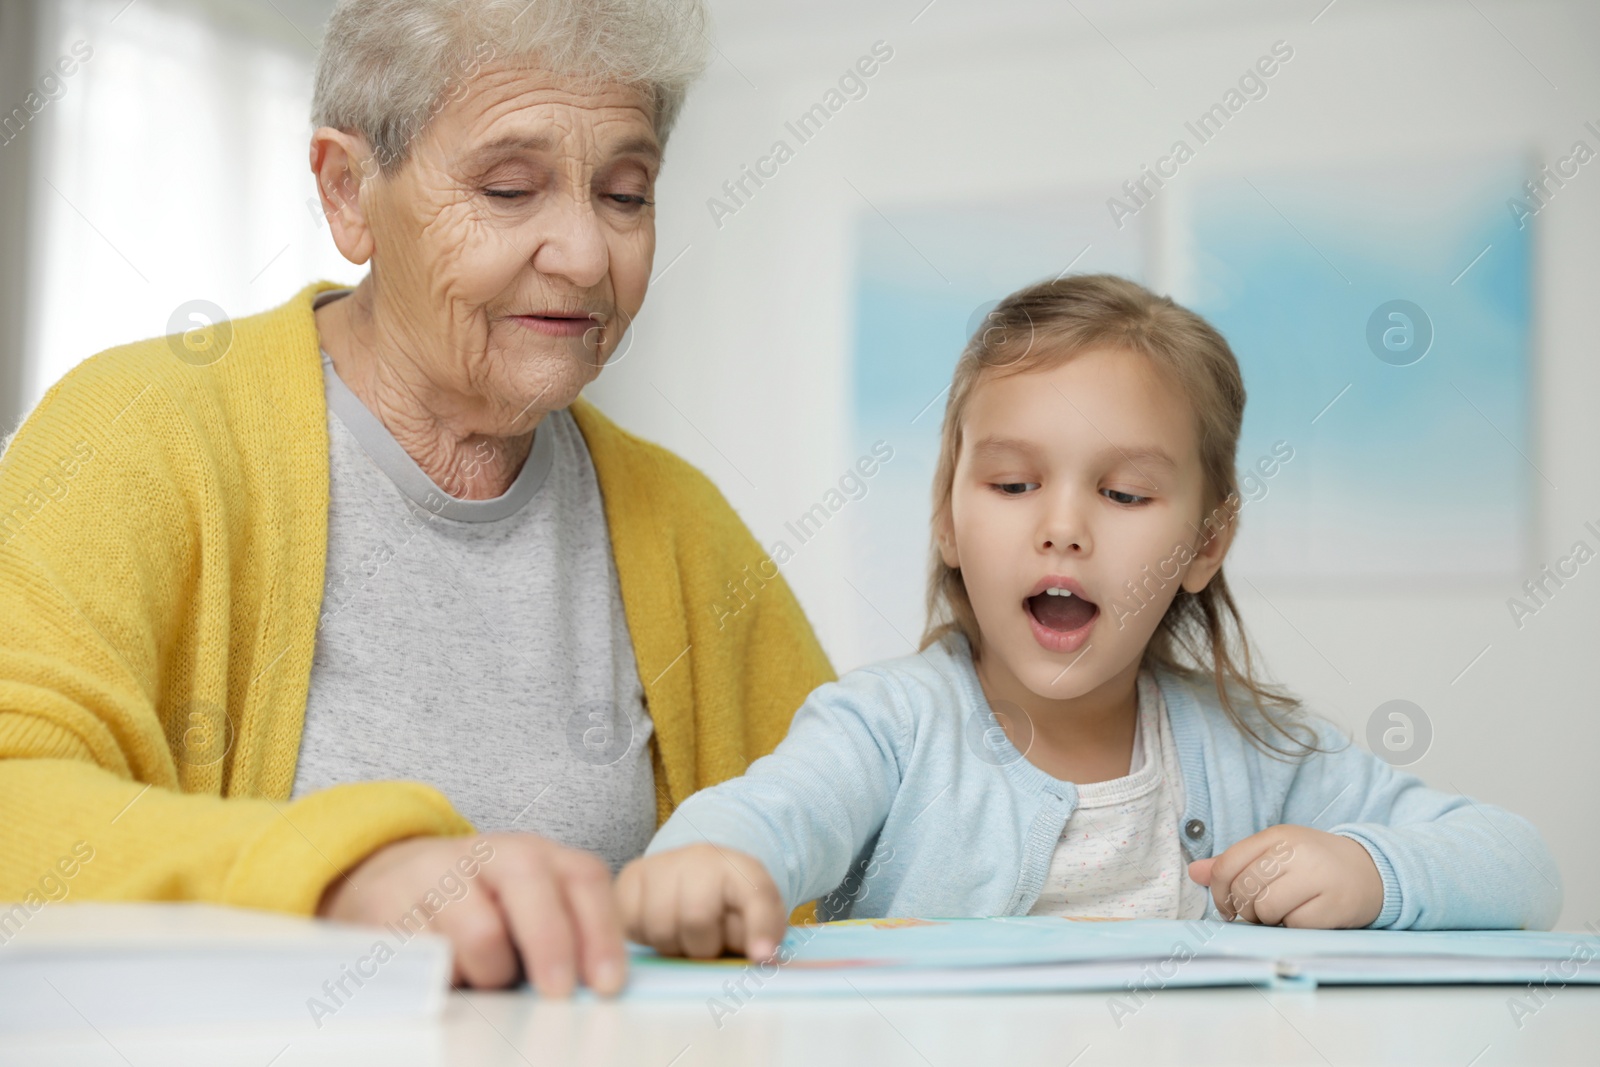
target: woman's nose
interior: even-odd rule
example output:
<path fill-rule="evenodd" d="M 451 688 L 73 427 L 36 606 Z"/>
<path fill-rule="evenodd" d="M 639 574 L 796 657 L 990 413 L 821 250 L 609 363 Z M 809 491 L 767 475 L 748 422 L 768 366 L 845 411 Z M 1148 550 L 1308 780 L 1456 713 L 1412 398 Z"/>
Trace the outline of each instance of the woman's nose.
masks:
<path fill-rule="evenodd" d="M 552 205 L 545 221 L 547 226 L 533 258 L 533 266 L 542 275 L 559 277 L 578 289 L 591 289 L 604 280 L 609 268 L 608 250 L 600 222 L 589 203 L 565 198 L 559 206 Z"/>

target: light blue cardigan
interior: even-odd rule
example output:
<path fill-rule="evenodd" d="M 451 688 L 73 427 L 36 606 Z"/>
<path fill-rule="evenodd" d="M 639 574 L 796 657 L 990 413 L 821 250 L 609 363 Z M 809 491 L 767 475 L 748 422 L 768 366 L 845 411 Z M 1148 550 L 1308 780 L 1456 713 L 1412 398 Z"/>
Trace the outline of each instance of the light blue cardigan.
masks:
<path fill-rule="evenodd" d="M 740 776 L 694 794 L 662 825 L 645 854 L 704 841 L 751 854 L 765 863 L 789 908 L 817 898 L 819 920 L 892 916 L 947 917 L 1026 915 L 1042 889 L 1054 847 L 1076 803 L 1076 787 L 1035 767 L 1006 739 L 983 696 L 965 637 L 955 632 L 921 653 L 863 668 L 816 689 L 797 712 L 785 741 Z M 1339 750 L 1290 762 L 1255 748 L 1222 710 L 1209 683 L 1157 671 L 1183 773 L 1186 802 L 1178 832 L 1190 860 L 1214 856 L 1245 837 L 1275 824 L 1299 824 L 1350 837 L 1369 850 L 1382 877 L 1385 900 L 1372 928 L 1551 928 L 1561 909 L 1560 873 L 1539 833 L 1527 820 L 1491 805 L 1435 790 L 1351 743 L 1327 721 L 1306 716 L 1322 747 Z"/>

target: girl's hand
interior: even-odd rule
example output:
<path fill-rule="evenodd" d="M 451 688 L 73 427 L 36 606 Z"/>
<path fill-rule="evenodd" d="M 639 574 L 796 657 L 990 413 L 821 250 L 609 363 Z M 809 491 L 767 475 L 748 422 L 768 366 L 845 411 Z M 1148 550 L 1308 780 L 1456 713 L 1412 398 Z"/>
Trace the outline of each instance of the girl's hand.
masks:
<path fill-rule="evenodd" d="M 1383 881 L 1368 851 L 1353 839 L 1297 825 L 1277 825 L 1241 840 L 1214 858 L 1195 861 L 1189 865 L 1190 876 L 1201 885 L 1209 887 L 1221 915 L 1230 920 L 1237 915 L 1252 923 L 1303 928 L 1346 928 L 1367 926 L 1378 917 L 1383 905 Z"/>
<path fill-rule="evenodd" d="M 745 953 L 753 961 L 764 961 L 775 953 L 787 929 L 788 914 L 776 886 L 761 862 L 748 854 L 708 844 L 695 844 L 636 859 L 622 869 L 615 885 L 624 936 L 667 955 L 713 958 L 728 950 Z"/>

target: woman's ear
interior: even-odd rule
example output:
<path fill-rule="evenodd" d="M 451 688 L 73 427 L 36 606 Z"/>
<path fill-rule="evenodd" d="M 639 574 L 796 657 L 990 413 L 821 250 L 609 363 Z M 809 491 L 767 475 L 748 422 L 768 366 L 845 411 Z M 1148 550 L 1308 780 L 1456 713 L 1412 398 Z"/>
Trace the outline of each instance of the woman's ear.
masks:
<path fill-rule="evenodd" d="M 366 148 L 364 140 L 329 127 L 322 127 L 313 132 L 310 148 L 310 165 L 317 182 L 318 193 L 336 245 L 347 260 L 358 265 L 366 263 L 373 256 L 374 244 L 371 228 L 362 208 L 360 197 L 364 177 L 374 168 L 374 156 Z"/>
<path fill-rule="evenodd" d="M 1194 556 L 1181 581 L 1181 587 L 1192 595 L 1202 592 L 1221 567 L 1231 544 L 1237 524 L 1237 517 L 1242 504 L 1237 494 L 1232 494 L 1212 513 L 1213 517 L 1202 524 Z M 1219 516 L 1224 518 L 1220 524 L 1214 521 Z"/>

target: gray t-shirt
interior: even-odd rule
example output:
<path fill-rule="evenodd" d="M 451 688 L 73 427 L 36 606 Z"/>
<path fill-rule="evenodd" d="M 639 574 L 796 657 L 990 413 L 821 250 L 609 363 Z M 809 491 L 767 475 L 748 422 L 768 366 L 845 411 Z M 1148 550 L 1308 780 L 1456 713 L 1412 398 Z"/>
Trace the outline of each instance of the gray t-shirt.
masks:
<path fill-rule="evenodd" d="M 489 501 L 451 498 L 437 487 L 339 377 L 323 353 L 330 445 L 330 500 L 326 580 L 293 797 L 350 781 L 404 779 L 435 785 L 481 831 L 522 830 L 595 852 L 615 869 L 643 852 L 657 825 L 654 779 L 648 743 L 652 732 L 626 621 L 596 474 L 582 434 L 567 409 L 551 413 L 538 425 L 529 457 L 507 493 Z M 349 291 L 335 290 L 319 295 L 317 306 Z"/>

